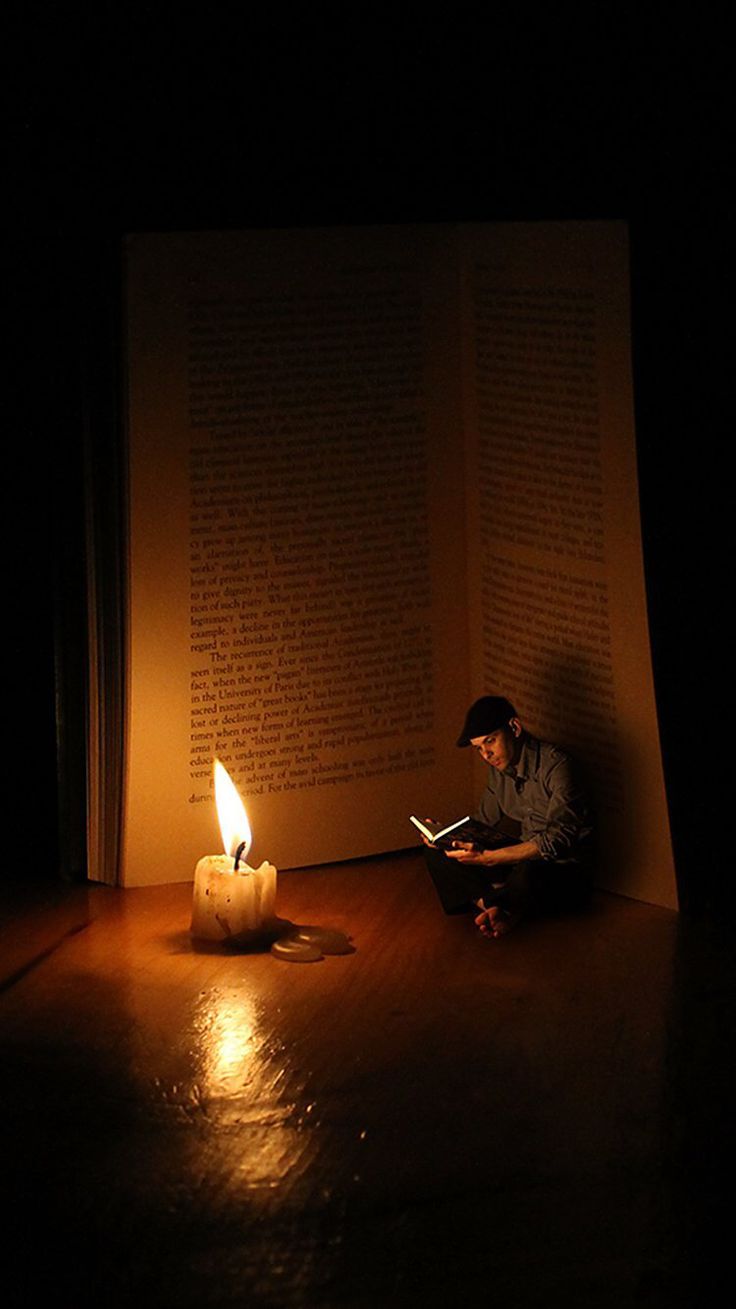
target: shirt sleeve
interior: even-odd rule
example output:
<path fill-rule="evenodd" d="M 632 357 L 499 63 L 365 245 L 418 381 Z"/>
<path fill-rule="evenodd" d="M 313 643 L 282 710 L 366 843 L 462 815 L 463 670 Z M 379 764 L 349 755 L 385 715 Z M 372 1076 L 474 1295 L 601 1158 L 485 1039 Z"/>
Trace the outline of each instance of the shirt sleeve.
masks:
<path fill-rule="evenodd" d="M 570 760 L 563 756 L 553 762 L 544 782 L 544 788 L 548 798 L 547 812 L 544 823 L 533 835 L 543 859 L 560 862 L 580 860 L 588 854 L 593 835 L 593 819 L 588 799 L 579 783 Z"/>

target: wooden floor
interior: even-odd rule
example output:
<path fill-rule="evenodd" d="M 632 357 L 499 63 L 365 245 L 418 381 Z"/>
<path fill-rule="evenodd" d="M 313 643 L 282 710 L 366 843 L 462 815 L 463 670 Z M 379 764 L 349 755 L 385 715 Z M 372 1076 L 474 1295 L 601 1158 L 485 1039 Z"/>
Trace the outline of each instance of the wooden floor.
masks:
<path fill-rule="evenodd" d="M 717 1191 L 731 1170 L 732 1069 L 723 1049 L 733 1016 L 732 955 L 712 927 L 685 923 L 669 911 L 601 895 L 585 915 L 530 925 L 498 943 L 478 936 L 469 917 L 444 917 L 417 854 L 281 875 L 277 910 L 292 922 L 341 928 L 352 937 L 354 953 L 293 965 L 268 954 L 193 949 L 188 933 L 191 886 L 116 891 L 96 886 L 55 897 L 36 915 L 30 902 L 6 917 L 0 935 L 6 961 L 0 1005 L 5 1182 L 14 1209 L 4 1228 L 16 1283 L 8 1303 L 24 1304 L 45 1288 L 63 1306 L 350 1306 L 563 1305 L 585 1309 L 716 1304 L 716 1261 L 726 1226 Z"/>

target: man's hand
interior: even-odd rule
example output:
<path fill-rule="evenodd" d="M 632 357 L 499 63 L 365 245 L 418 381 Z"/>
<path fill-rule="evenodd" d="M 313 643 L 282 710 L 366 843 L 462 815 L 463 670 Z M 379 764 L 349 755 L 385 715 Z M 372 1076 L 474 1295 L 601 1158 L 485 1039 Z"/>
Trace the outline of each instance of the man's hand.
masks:
<path fill-rule="evenodd" d="M 420 833 L 420 837 L 422 842 L 427 846 L 431 848 L 435 848 L 433 841 L 429 839 L 422 833 Z M 423 820 L 426 826 L 431 826 L 436 821 L 426 816 Z"/>
<path fill-rule="evenodd" d="M 496 852 L 491 850 L 480 850 L 470 842 L 453 842 L 453 847 L 446 850 L 447 857 L 463 864 L 471 864 L 479 866 L 491 866 L 495 861 Z"/>
<path fill-rule="evenodd" d="M 541 859 L 539 848 L 534 840 L 492 850 L 477 850 L 472 845 L 468 848 L 466 843 L 455 843 L 455 848 L 446 850 L 448 857 L 454 859 L 463 864 L 470 864 L 486 867 Z"/>

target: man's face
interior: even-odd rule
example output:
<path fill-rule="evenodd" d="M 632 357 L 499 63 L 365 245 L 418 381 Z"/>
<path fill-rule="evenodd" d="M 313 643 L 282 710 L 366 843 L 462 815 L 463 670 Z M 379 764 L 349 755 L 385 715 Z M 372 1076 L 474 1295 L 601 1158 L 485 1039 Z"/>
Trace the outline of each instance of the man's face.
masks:
<path fill-rule="evenodd" d="M 485 763 L 503 772 L 513 762 L 519 733 L 513 719 L 508 727 L 501 728 L 487 735 L 471 739 L 471 745 L 478 750 Z"/>

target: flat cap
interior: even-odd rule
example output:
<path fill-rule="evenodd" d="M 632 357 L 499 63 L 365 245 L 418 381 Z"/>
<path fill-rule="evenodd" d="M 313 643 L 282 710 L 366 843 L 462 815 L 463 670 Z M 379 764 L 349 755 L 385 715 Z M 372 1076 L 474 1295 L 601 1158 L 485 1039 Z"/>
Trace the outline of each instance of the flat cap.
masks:
<path fill-rule="evenodd" d="M 468 746 L 474 738 L 488 735 L 500 728 L 508 726 L 510 720 L 517 716 L 514 706 L 504 697 L 494 696 L 483 696 L 475 701 L 467 713 L 463 730 L 456 743 L 458 747 Z"/>

